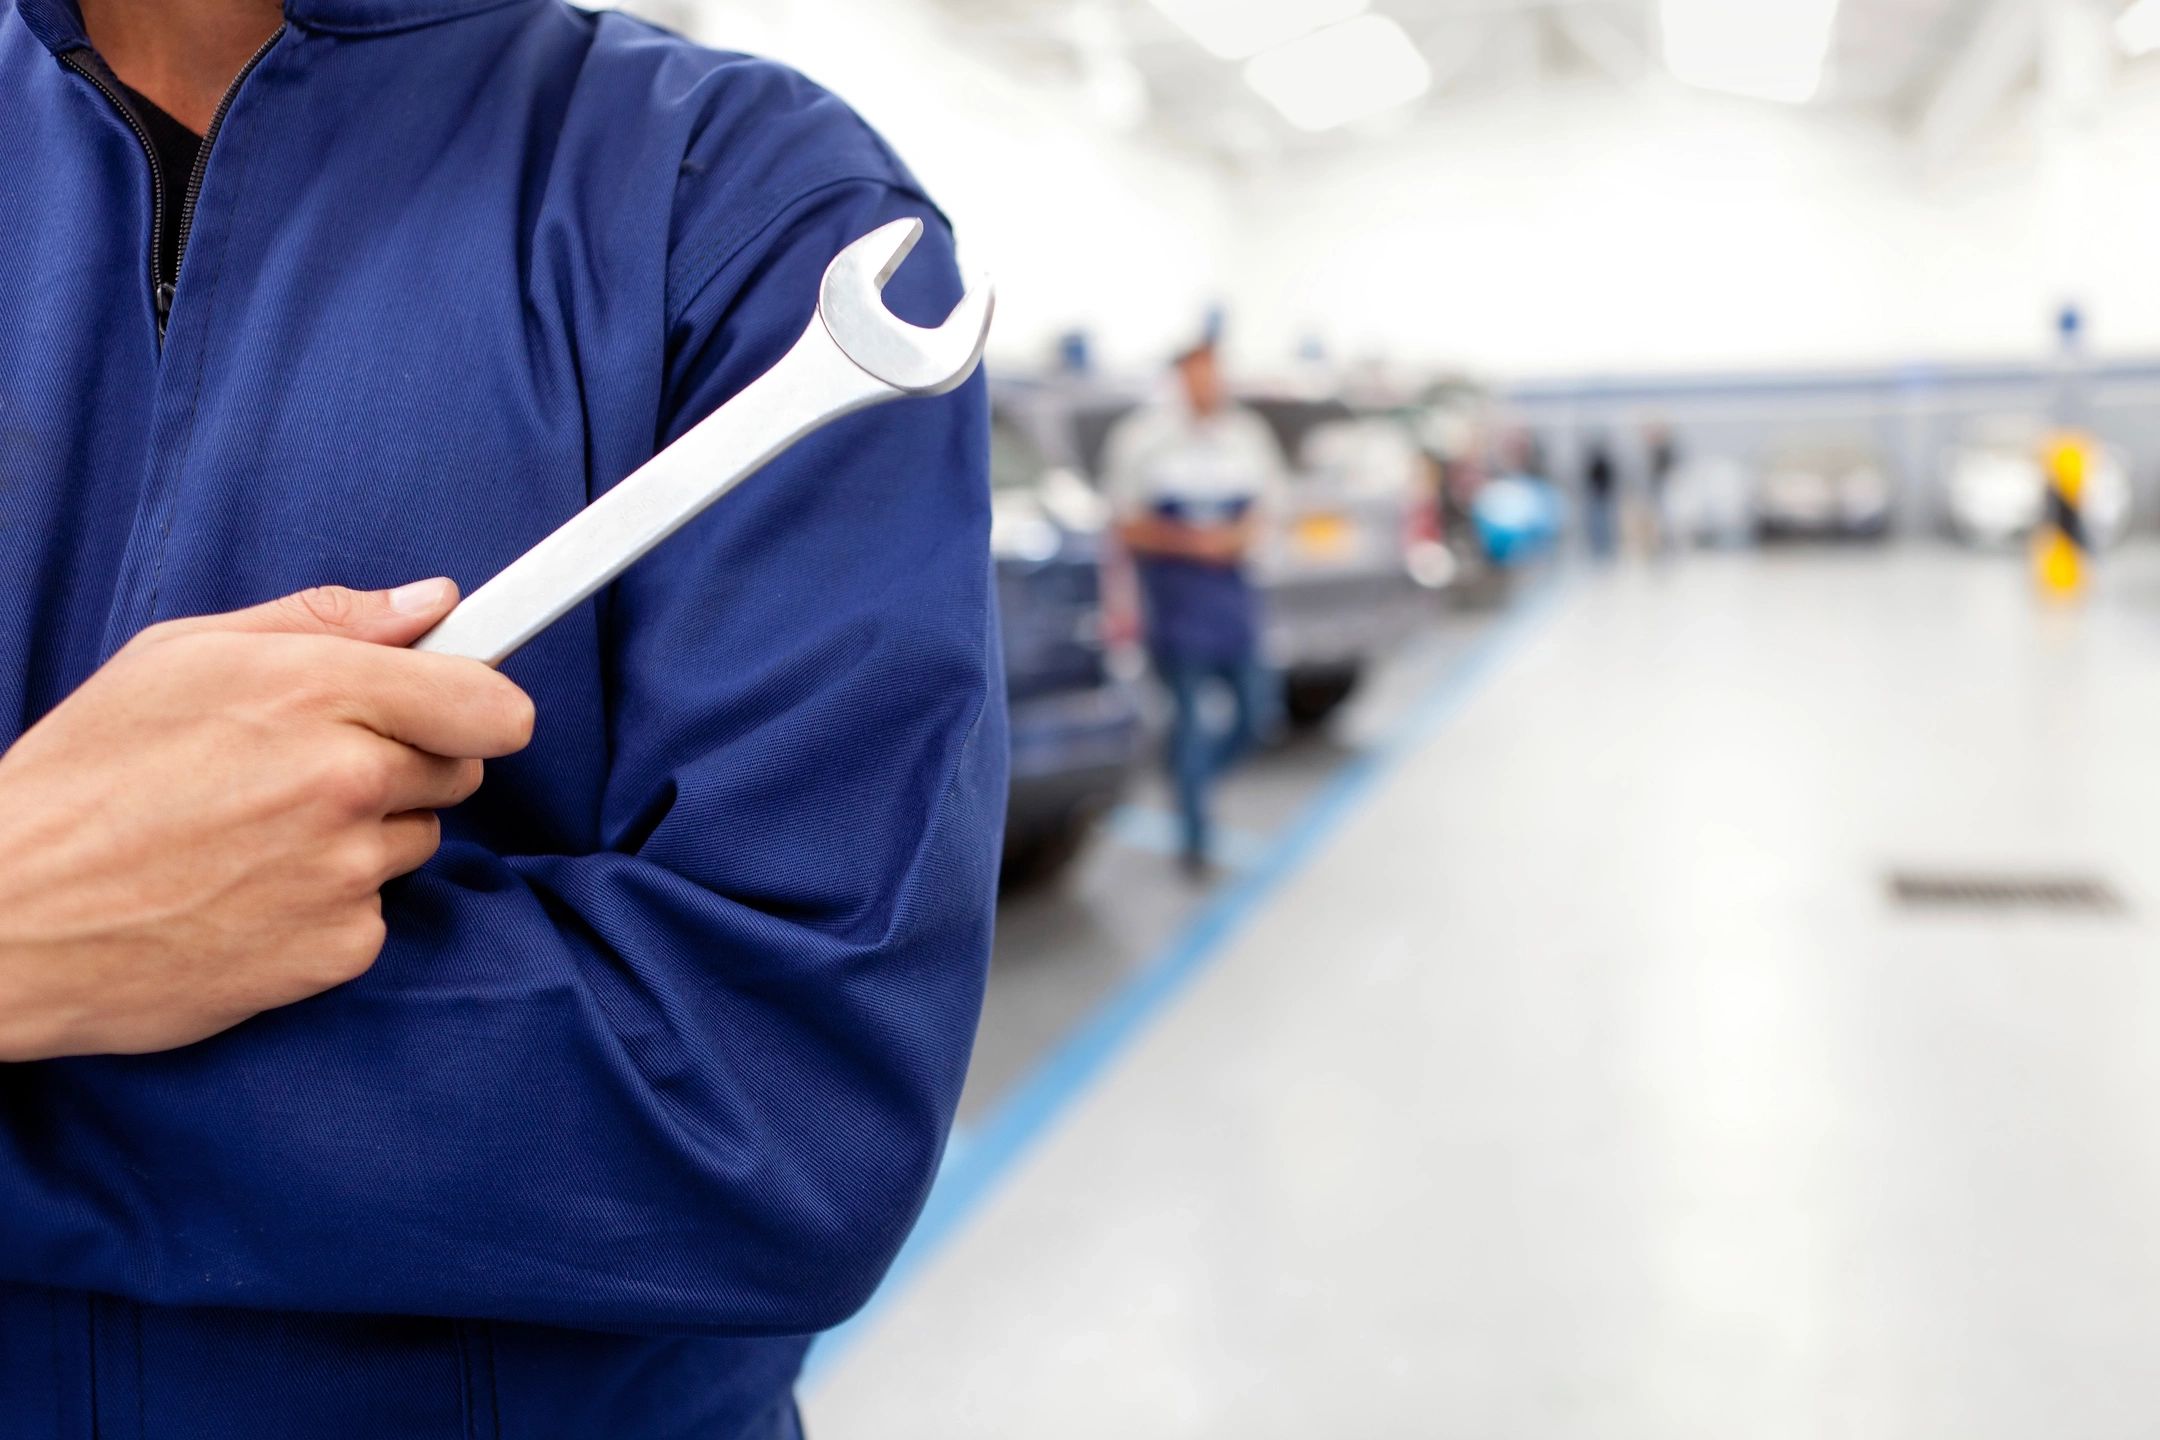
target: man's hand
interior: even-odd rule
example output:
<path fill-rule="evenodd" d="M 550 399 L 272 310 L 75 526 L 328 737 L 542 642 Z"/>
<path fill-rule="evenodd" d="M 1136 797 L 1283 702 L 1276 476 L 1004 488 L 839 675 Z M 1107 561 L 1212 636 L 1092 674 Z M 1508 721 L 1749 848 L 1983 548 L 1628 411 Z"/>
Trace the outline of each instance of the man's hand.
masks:
<path fill-rule="evenodd" d="M 240 613 L 164 623 L 145 630 L 0 758 L 0 1061 L 174 1049 L 356 978 L 375 961 L 385 938 L 379 889 L 424 864 L 440 844 L 436 810 L 459 804 L 480 786 L 483 760 L 516 752 L 531 739 L 533 705 L 513 683 L 476 662 L 403 650 L 456 605 L 452 583 L 432 580 L 391 592 L 314 589 Z"/>

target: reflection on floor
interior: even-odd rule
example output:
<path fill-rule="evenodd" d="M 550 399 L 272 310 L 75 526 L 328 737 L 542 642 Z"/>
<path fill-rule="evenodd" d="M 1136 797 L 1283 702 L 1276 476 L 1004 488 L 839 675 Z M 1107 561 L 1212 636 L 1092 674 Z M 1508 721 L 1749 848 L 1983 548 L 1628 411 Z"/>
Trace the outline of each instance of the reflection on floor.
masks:
<path fill-rule="evenodd" d="M 818 1440 L 927 1437 L 1414 1436 L 1630 1437 L 2147 1435 L 2160 1408 L 2160 1045 L 2160 973 L 2149 928 L 2160 865 L 2160 555 L 2119 556 L 2095 602 L 2077 614 L 2041 610 L 2014 561 L 1920 550 L 1721 557 L 1580 581 L 1455 719 L 1399 760 L 1305 867 L 1285 876 L 1206 972 L 1109 1069 L 818 1379 L 804 1406 Z M 2123 896 L 2123 910 L 1898 904 L 1887 877 L 1898 871 L 2100 878 Z"/>
<path fill-rule="evenodd" d="M 1184 845 L 1178 812 L 1158 805 L 1128 804 L 1119 807 L 1105 819 L 1106 832 L 1111 842 L 1158 856 L 1177 857 Z M 1255 868 L 1266 852 L 1270 837 L 1238 828 L 1218 831 L 1212 838 L 1213 863 L 1224 872 L 1238 873 Z"/>

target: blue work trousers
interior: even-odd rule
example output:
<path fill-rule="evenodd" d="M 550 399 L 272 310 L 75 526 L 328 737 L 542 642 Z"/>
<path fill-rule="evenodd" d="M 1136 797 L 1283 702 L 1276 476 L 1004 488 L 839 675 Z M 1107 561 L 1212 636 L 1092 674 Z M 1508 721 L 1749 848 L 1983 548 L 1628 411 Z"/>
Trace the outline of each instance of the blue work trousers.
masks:
<path fill-rule="evenodd" d="M 1167 765 L 1176 790 L 1184 858 L 1191 863 L 1211 859 L 1212 827 L 1209 799 L 1216 780 L 1260 742 L 1272 724 L 1275 676 L 1257 660 L 1216 661 L 1158 658 L 1157 669 L 1173 703 L 1173 716 L 1167 744 Z M 1232 722 L 1225 728 L 1210 723 L 1208 695 L 1227 692 Z"/>

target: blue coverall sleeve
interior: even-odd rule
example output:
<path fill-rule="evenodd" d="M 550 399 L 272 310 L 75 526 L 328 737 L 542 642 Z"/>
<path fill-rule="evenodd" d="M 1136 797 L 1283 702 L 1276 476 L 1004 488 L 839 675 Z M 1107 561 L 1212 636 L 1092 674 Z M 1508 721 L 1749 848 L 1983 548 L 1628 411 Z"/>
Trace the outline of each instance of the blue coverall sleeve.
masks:
<path fill-rule="evenodd" d="M 857 1310 L 884 1274 L 927 1194 L 958 1098 L 985 982 L 1005 784 L 1004 706 L 987 551 L 986 401 L 980 378 L 956 395 L 869 411 L 804 444 L 628 574 L 600 609 L 608 778 L 589 853 L 541 855 L 458 826 L 431 867 L 386 892 L 392 940 L 377 968 L 354 984 L 171 1055 L 39 1065 L 37 1083 L 0 1085 L 0 1277 L 178 1304 L 506 1319 L 593 1328 L 752 1335 L 816 1332 Z M 906 188 L 849 180 L 808 192 L 728 261 L 739 271 L 674 303 L 658 439 L 671 439 L 769 365 L 799 333 L 806 309 L 752 303 L 757 293 L 811 296 L 830 256 L 886 219 L 921 214 L 931 232 L 892 290 L 895 307 L 919 320 L 939 319 L 960 293 L 951 238 L 941 219 Z"/>

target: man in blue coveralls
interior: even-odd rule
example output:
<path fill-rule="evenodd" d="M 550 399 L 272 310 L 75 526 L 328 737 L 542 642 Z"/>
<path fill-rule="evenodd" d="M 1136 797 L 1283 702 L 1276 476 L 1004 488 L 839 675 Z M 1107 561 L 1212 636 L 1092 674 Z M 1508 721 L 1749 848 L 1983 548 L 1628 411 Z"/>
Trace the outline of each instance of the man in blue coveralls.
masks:
<path fill-rule="evenodd" d="M 0 0 L 0 658 L 0 1438 L 785 1437 L 798 1433 L 790 1390 L 811 1335 L 856 1311 L 880 1280 L 927 1195 L 960 1089 L 986 968 L 1007 748 L 990 583 L 984 390 L 862 414 L 807 442 L 516 656 L 504 673 L 402 649 L 455 602 L 767 368 L 802 332 L 830 258 L 883 222 L 920 216 L 931 231 L 888 297 L 911 320 L 940 321 L 960 295 L 950 233 L 905 167 L 843 106 L 793 73 L 546 0 Z"/>
<path fill-rule="evenodd" d="M 1176 358 L 1177 390 L 1169 402 L 1140 410 L 1121 424 L 1108 445 L 1107 486 L 1122 543 L 1133 556 L 1141 583 L 1151 660 L 1173 703 L 1168 760 L 1180 812 L 1182 865 L 1195 877 L 1208 875 L 1214 859 L 1210 794 L 1216 779 L 1257 741 L 1271 717 L 1271 681 L 1260 660 L 1260 603 L 1248 571 L 1270 497 L 1281 482 L 1282 456 L 1264 421 L 1230 397 L 1212 336 Z M 1211 692 L 1228 696 L 1232 721 L 1225 730 L 1210 725 L 1206 701 Z"/>

